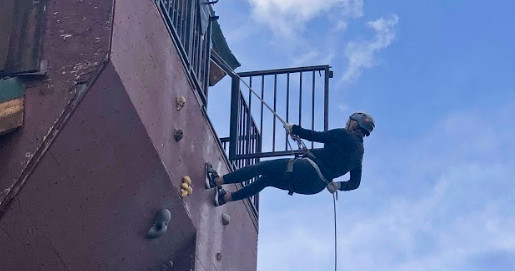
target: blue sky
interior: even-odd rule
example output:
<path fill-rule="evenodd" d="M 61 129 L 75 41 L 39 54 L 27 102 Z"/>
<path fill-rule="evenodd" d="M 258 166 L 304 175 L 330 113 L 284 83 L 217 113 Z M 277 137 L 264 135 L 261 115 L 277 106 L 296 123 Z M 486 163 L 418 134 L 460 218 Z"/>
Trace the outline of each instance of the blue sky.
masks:
<path fill-rule="evenodd" d="M 378 127 L 365 142 L 364 172 L 361 187 L 357 190 L 341 194 L 338 203 L 338 244 L 339 270 L 515 270 L 515 194 L 512 181 L 515 173 L 515 1 L 464 1 L 278 0 L 223 0 L 214 6 L 230 48 L 243 65 L 236 71 L 243 71 L 323 64 L 332 65 L 335 75 L 331 82 L 330 128 L 343 127 L 345 118 L 354 111 L 363 110 L 373 114 Z M 258 270 L 334 270 L 332 199 L 326 191 L 314 196 L 288 196 L 285 192 L 270 188 L 261 193 Z M 227 136 L 229 81 L 224 80 L 210 92 L 210 115 L 220 136 Z M 347 175 L 338 180 L 347 180 Z"/>

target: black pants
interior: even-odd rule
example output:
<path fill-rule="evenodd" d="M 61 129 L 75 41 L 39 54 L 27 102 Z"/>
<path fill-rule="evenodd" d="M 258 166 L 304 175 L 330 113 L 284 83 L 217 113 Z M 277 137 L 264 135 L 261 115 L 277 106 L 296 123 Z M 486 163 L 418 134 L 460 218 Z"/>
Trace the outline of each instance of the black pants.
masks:
<path fill-rule="evenodd" d="M 292 190 L 296 193 L 309 195 L 318 193 L 324 189 L 326 185 L 319 177 L 316 171 L 310 163 L 302 158 L 295 161 L 291 175 L 286 172 L 289 158 L 259 162 L 259 163 L 239 169 L 223 176 L 224 183 L 226 184 L 243 182 L 257 176 L 262 175 L 259 179 L 237 191 L 232 193 L 232 200 L 240 200 L 255 195 L 266 187 L 271 186 L 288 191 L 290 188 L 289 174 L 291 177 Z"/>

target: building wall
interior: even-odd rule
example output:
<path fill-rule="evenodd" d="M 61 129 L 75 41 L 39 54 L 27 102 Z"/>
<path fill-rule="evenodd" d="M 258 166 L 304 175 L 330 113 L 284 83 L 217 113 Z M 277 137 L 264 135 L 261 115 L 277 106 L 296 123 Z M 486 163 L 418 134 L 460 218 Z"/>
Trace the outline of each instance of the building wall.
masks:
<path fill-rule="evenodd" d="M 39 5 L 45 5 L 44 21 L 45 25 L 42 36 L 43 41 L 41 51 L 42 59 L 48 60 L 48 67 L 47 76 L 40 78 L 25 78 L 25 115 L 24 126 L 17 131 L 0 137 L 0 216 L 11 194 L 22 186 L 24 176 L 30 173 L 30 161 L 36 161 L 44 146 L 51 141 L 54 125 L 63 114 L 71 100 L 77 95 L 76 82 L 89 82 L 109 52 L 109 46 L 111 37 L 112 11 L 113 5 L 112 1 L 94 0 L 71 1 L 42 0 Z"/>
<path fill-rule="evenodd" d="M 195 242 L 195 230 L 180 197 L 172 185 L 164 168 L 137 114 L 112 66 L 108 65 L 84 98 L 73 115 L 42 159 L 0 224 L 4 232 L 5 244 L 13 244 L 18 246 L 2 246 L 2 266 L 10 270 L 34 270 L 33 265 L 43 265 L 47 271 L 57 267 L 69 270 L 160 270 L 162 265 L 171 260 L 178 266 L 192 260 L 194 248 L 187 253 L 189 242 Z M 160 238 L 151 241 L 144 237 L 152 224 L 156 213 L 164 207 L 172 211 L 172 219 L 167 233 Z M 33 259 L 42 251 L 55 255 Z"/>
<path fill-rule="evenodd" d="M 204 175 L 204 162 L 210 162 L 224 173 L 228 171 L 222 152 L 216 143 L 216 138 L 195 96 L 194 89 L 188 81 L 178 54 L 155 5 L 150 1 L 136 1 L 120 0 L 116 2 L 111 57 L 113 64 L 123 83 L 167 171 L 174 186 L 178 189 L 183 175 L 188 175 L 193 179 L 194 193 L 183 200 L 197 230 L 197 270 L 255 270 L 257 254 L 257 224 L 255 219 L 250 213 L 246 202 L 237 202 L 213 209 L 213 191 L 203 189 Z M 188 102 L 180 112 L 175 109 L 177 96 L 184 96 Z M 175 129 L 183 129 L 185 138 L 177 144 L 172 136 Z M 232 223 L 225 228 L 220 222 L 223 212 L 232 216 Z M 221 253 L 222 261 L 214 260 L 217 253 Z"/>
<path fill-rule="evenodd" d="M 152 1 L 116 1 L 85 0 L 78 2 L 48 1 L 43 55 L 49 62 L 48 76 L 43 81 L 27 81 L 25 127 L 0 139 L 0 201 L 10 197 L 14 200 L 0 203 L 0 242 L 7 245 L 0 252 L 0 261 L 11 270 L 57 270 L 62 269 L 85 270 L 113 269 L 125 270 L 158 269 L 170 259 L 175 263 L 175 270 L 187 270 L 192 266 L 197 270 L 255 270 L 257 254 L 257 222 L 247 202 L 242 201 L 215 208 L 212 203 L 214 191 L 204 189 L 204 162 L 211 162 L 224 173 L 228 171 L 227 162 L 184 70 L 176 49 L 157 9 Z M 160 208 L 169 208 L 173 214 L 170 229 L 166 235 L 155 240 L 143 239 L 156 213 Z M 188 174 L 193 182 L 193 194 L 183 199 L 179 195 L 181 179 Z M 177 96 L 185 96 L 187 103 L 181 111 L 174 109 Z M 184 138 L 177 143 L 173 138 L 175 129 L 184 130 Z M 223 213 L 231 215 L 231 223 L 224 227 L 220 221 Z"/>

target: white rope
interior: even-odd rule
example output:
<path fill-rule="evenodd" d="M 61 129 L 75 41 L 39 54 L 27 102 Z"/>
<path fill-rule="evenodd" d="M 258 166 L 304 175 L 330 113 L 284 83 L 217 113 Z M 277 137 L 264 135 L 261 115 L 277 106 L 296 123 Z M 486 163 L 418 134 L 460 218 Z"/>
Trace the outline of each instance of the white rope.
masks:
<path fill-rule="evenodd" d="M 334 221 L 334 249 L 335 253 L 334 257 L 335 263 L 335 271 L 337 271 L 337 246 L 338 248 L 337 241 L 337 218 L 336 205 L 337 195 L 333 194 L 333 203 Z"/>

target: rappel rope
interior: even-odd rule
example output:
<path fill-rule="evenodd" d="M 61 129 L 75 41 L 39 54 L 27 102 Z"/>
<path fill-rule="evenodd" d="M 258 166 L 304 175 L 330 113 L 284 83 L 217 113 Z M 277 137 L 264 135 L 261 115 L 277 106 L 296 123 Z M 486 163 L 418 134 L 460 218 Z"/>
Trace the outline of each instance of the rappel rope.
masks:
<path fill-rule="evenodd" d="M 236 77 L 249 89 L 274 116 L 284 125 L 287 123 L 264 101 L 252 87 L 248 84 L 222 59 L 218 55 L 212 54 L 224 67 L 224 71 L 229 72 L 232 76 Z M 336 202 L 338 198 L 338 192 L 337 190 L 332 194 L 333 200 L 334 226 L 334 246 L 335 255 L 334 253 L 335 267 L 335 271 L 337 271 L 337 223 Z M 291 139 L 295 141 L 300 149 L 307 153 L 309 150 L 303 141 L 296 135 L 290 135 Z M 295 156 L 295 153 L 288 139 L 287 143 L 289 146 L 293 156 Z M 322 179 L 327 182 L 325 178 Z M 314 168 L 317 169 L 317 167 Z"/>

